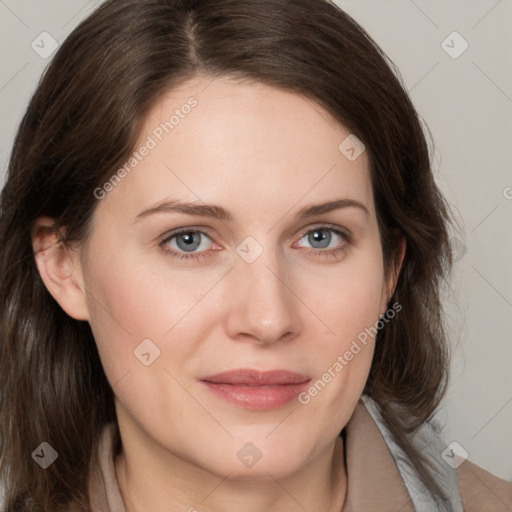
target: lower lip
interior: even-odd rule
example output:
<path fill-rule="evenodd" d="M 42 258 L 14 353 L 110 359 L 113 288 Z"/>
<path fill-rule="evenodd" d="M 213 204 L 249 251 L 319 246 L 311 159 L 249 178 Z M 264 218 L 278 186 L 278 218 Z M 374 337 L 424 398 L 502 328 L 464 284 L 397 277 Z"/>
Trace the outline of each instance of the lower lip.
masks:
<path fill-rule="evenodd" d="M 216 395 L 231 403 L 235 404 L 243 408 L 262 411 L 276 409 L 285 405 L 293 401 L 308 384 L 309 381 L 299 384 L 292 384 L 254 387 L 221 383 L 215 383 L 204 381 L 200 381 L 204 384 Z"/>

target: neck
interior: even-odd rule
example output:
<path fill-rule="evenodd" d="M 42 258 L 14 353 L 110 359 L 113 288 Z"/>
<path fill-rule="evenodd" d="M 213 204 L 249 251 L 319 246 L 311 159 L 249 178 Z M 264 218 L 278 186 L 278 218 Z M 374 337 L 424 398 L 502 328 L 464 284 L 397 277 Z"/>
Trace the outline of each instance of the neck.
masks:
<path fill-rule="evenodd" d="M 286 478 L 277 479 L 268 473 L 266 477 L 252 480 L 235 480 L 213 474 L 177 458 L 150 457 L 140 456 L 124 449 L 115 461 L 117 477 L 127 512 L 143 512 L 149 509 L 153 512 L 168 512 L 174 510 L 193 512 L 232 512 L 242 510 L 246 512 L 259 512 L 263 510 L 270 512 L 297 512 L 307 510 L 313 512 L 340 512 L 345 501 L 347 485 L 347 478 L 344 460 L 343 438 L 338 438 L 328 445 L 316 458 Z"/>

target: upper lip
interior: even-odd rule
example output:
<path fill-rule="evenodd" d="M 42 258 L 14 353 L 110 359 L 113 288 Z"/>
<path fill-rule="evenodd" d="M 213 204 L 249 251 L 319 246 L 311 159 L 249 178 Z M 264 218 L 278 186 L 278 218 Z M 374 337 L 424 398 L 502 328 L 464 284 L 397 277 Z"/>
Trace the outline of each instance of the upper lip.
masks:
<path fill-rule="evenodd" d="M 262 371 L 251 369 L 235 369 L 208 376 L 200 380 L 213 383 L 219 383 L 236 385 L 257 386 L 302 384 L 309 381 L 310 377 L 292 371 L 281 369 L 266 371 Z"/>

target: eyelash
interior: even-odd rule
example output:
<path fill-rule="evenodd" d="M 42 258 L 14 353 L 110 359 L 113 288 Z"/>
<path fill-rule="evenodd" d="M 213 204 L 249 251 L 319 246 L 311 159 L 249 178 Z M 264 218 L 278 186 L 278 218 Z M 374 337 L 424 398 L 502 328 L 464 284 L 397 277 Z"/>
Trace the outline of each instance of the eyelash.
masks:
<path fill-rule="evenodd" d="M 334 257 L 344 252 L 346 248 L 345 245 L 350 242 L 350 238 L 348 234 L 338 229 L 332 225 L 318 225 L 303 232 L 299 238 L 299 240 L 311 232 L 318 231 L 331 231 L 337 235 L 343 240 L 342 245 L 332 249 L 312 249 L 305 251 L 309 253 L 313 253 L 315 257 L 323 258 L 324 257 Z M 190 228 L 184 228 L 174 232 L 163 240 L 160 244 L 161 249 L 167 254 L 176 259 L 181 260 L 195 260 L 199 261 L 205 258 L 209 257 L 208 251 L 204 251 L 196 253 L 187 253 L 166 249 L 165 246 L 174 238 L 184 233 L 199 233 L 209 238 L 210 238 L 208 234 L 198 229 Z"/>

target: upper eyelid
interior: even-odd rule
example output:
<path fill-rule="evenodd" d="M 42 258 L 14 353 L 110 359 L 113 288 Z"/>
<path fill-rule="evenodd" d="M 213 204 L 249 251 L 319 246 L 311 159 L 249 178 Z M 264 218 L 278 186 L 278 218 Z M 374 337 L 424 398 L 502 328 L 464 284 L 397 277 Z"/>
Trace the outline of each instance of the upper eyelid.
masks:
<path fill-rule="evenodd" d="M 329 231 L 330 230 L 340 234 L 347 238 L 348 238 L 349 234 L 346 229 L 330 224 L 320 224 L 315 226 L 307 228 L 306 229 L 301 231 L 299 235 L 299 239 L 303 237 L 308 233 L 317 229 L 324 229 Z"/>

